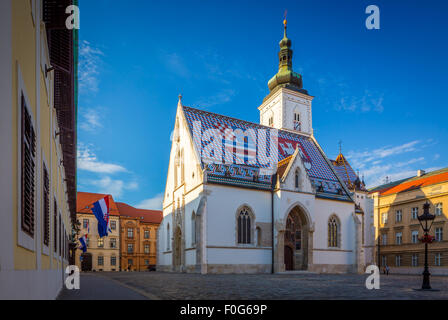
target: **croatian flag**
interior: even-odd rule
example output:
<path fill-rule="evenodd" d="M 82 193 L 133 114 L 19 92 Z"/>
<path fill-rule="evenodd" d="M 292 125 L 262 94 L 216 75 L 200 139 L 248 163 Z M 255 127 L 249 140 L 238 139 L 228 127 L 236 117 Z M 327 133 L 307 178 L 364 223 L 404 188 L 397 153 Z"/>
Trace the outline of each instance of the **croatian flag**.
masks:
<path fill-rule="evenodd" d="M 109 224 L 109 197 L 107 196 L 103 198 L 94 203 L 93 206 L 92 211 L 98 221 L 98 233 L 100 237 L 101 238 L 108 235 L 108 232 L 112 232 L 111 231 Z"/>
<path fill-rule="evenodd" d="M 79 240 L 81 244 L 81 246 L 79 247 L 83 252 L 84 254 L 87 250 L 87 234 L 85 235 L 79 239 Z"/>
<path fill-rule="evenodd" d="M 87 250 L 87 240 L 89 232 L 90 232 L 89 226 L 87 223 L 87 232 L 84 236 L 79 239 L 80 243 L 81 243 L 81 247 L 80 248 L 83 252 L 84 254 Z"/>

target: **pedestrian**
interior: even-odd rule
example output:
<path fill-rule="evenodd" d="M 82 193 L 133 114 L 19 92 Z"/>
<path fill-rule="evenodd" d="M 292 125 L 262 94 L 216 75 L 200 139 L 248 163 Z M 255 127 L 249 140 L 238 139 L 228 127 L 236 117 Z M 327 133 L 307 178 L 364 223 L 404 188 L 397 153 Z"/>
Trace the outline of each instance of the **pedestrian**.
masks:
<path fill-rule="evenodd" d="M 389 275 L 389 271 L 390 269 L 388 265 L 386 265 L 386 275 Z"/>

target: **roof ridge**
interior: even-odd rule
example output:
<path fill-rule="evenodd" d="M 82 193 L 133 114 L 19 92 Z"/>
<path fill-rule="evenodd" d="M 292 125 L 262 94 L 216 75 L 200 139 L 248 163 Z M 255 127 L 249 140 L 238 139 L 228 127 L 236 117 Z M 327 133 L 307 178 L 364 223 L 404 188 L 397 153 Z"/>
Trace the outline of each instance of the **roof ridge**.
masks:
<path fill-rule="evenodd" d="M 444 167 L 446 168 L 443 168 L 428 172 L 421 176 L 414 176 L 398 180 L 385 184 L 380 185 L 369 189 L 368 191 L 371 192 L 375 192 L 383 190 L 381 189 L 391 188 L 403 183 L 421 180 L 435 175 L 442 174 L 448 172 L 448 167 Z"/>
<path fill-rule="evenodd" d="M 278 163 L 278 166 L 284 165 L 285 163 L 290 161 L 294 154 L 291 155 L 287 157 L 282 160 L 281 159 Z"/>

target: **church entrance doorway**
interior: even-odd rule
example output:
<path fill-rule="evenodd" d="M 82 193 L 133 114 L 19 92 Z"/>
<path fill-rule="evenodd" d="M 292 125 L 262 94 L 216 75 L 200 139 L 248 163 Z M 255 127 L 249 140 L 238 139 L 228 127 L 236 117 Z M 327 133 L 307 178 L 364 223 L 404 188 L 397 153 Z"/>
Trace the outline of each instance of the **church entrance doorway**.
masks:
<path fill-rule="evenodd" d="M 181 245 L 182 233 L 180 228 L 178 227 L 175 232 L 174 237 L 174 252 L 173 250 L 174 255 L 173 257 L 174 261 L 174 265 L 176 268 L 180 267 L 181 263 Z"/>
<path fill-rule="evenodd" d="M 284 251 L 285 269 L 287 271 L 294 270 L 294 265 L 293 261 L 294 255 L 292 248 L 288 246 L 284 246 Z"/>
<path fill-rule="evenodd" d="M 284 258 L 285 270 L 307 270 L 308 266 L 308 238 L 309 224 L 307 220 L 306 215 L 303 210 L 299 206 L 295 206 L 290 212 L 286 220 L 286 223 L 284 237 Z"/>

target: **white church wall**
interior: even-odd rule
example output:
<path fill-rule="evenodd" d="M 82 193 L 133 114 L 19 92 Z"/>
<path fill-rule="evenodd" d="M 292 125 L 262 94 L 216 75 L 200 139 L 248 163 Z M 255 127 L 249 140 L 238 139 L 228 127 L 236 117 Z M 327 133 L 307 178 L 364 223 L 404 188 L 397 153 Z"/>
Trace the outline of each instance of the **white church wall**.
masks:
<path fill-rule="evenodd" d="M 218 264 L 222 265 L 231 264 L 257 264 L 262 265 L 271 264 L 272 255 L 271 248 L 253 249 L 238 249 L 216 248 L 207 248 L 208 264 Z"/>
<path fill-rule="evenodd" d="M 368 196 L 367 192 L 356 192 L 354 197 L 356 202 L 360 205 L 364 212 L 364 264 L 367 265 L 374 264 L 374 244 L 375 240 L 374 217 L 374 200 L 369 197 Z"/>
<path fill-rule="evenodd" d="M 252 244 L 244 245 L 237 244 L 237 231 L 236 216 L 238 209 L 245 205 L 249 207 L 255 216 L 255 220 L 250 227 L 255 228 L 257 222 L 271 223 L 271 194 L 267 191 L 254 190 L 241 188 L 229 187 L 218 185 L 207 185 L 207 247 L 228 247 L 226 248 L 215 248 L 207 250 L 207 264 L 223 264 L 223 254 L 225 257 L 226 264 L 256 264 L 260 263 L 269 264 L 271 261 L 270 255 L 266 255 L 266 250 L 257 249 L 253 249 L 256 245 L 256 239 L 252 238 Z M 268 260 L 265 259 L 266 256 L 270 256 Z M 245 245 L 249 249 L 244 249 Z"/>
<path fill-rule="evenodd" d="M 355 264 L 355 258 L 356 254 L 355 249 L 355 223 L 353 219 L 354 204 L 349 202 L 334 201 L 317 198 L 315 204 L 314 210 L 315 214 L 315 228 L 313 241 L 314 245 L 313 252 L 313 264 L 341 264 L 346 265 Z M 328 247 L 328 224 L 329 218 L 334 214 L 338 217 L 340 224 L 340 245 L 337 249 Z"/>
<path fill-rule="evenodd" d="M 172 228 L 173 225 L 172 220 L 172 208 L 171 206 L 163 210 L 164 217 L 158 229 L 158 234 L 157 232 L 158 237 L 157 242 L 158 251 L 157 258 L 157 265 L 162 266 L 170 266 L 172 263 L 172 250 L 171 246 Z M 169 247 L 167 240 L 168 236 L 170 238 L 170 242 Z M 167 228 L 169 224 L 169 236 Z"/>
<path fill-rule="evenodd" d="M 193 241 L 194 237 L 193 232 L 193 225 L 194 221 L 192 219 L 193 211 L 197 219 L 201 219 L 202 217 L 197 216 L 198 207 L 200 202 L 201 196 L 202 191 L 203 193 L 203 187 L 201 186 L 185 194 L 185 209 L 184 234 L 183 236 L 185 240 L 185 265 L 189 266 L 196 265 L 196 249 L 198 244 Z M 199 223 L 196 223 L 195 227 L 198 227 Z"/>

